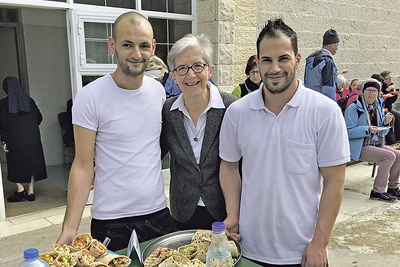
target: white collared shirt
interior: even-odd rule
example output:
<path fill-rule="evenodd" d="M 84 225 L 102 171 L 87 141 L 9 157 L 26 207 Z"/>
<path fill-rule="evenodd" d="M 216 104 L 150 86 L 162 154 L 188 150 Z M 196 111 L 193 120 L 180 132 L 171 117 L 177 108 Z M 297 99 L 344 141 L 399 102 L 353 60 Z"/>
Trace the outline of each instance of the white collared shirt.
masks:
<path fill-rule="evenodd" d="M 177 109 L 184 114 L 184 126 L 186 131 L 197 163 L 199 164 L 200 160 L 201 150 L 205 132 L 207 113 L 211 108 L 220 109 L 224 109 L 225 107 L 221 96 L 217 87 L 210 82 L 207 83 L 210 88 L 210 97 L 209 102 L 207 106 L 203 112 L 199 117 L 196 125 L 195 126 L 185 106 L 184 101 L 182 93 L 171 107 L 170 111 Z M 204 206 L 204 202 L 200 199 L 198 205 Z"/>

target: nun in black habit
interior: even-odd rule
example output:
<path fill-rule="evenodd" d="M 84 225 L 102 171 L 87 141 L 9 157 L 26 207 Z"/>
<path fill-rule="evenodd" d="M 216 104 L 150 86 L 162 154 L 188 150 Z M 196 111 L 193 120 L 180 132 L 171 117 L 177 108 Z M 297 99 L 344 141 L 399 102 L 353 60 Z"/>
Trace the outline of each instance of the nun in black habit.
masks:
<path fill-rule="evenodd" d="M 27 95 L 18 80 L 14 77 L 6 77 L 3 82 L 3 89 L 8 95 L 0 100 L 0 128 L 1 142 L 6 153 L 8 174 L 7 179 L 17 185 L 17 191 L 11 196 L 7 198 L 7 201 L 14 202 L 26 200 L 31 201 L 35 201 L 34 188 L 34 182 L 47 178 L 46 168 L 43 149 L 41 141 L 39 126 L 43 118 L 34 100 Z M 23 183 L 29 183 L 28 187 L 28 191 L 25 190 Z"/>

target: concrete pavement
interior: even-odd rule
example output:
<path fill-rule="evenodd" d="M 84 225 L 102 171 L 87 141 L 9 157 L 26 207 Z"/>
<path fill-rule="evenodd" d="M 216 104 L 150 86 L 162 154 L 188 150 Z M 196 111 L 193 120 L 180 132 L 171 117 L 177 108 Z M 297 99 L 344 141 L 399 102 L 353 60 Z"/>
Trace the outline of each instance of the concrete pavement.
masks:
<path fill-rule="evenodd" d="M 400 200 L 393 203 L 386 203 L 369 199 L 369 193 L 372 187 L 373 178 L 371 178 L 372 166 L 367 163 L 360 163 L 346 168 L 345 190 L 341 210 L 334 228 L 329 246 L 329 259 L 330 267 L 365 267 L 400 266 Z M 41 253 L 49 251 L 60 233 L 65 207 L 46 211 L 12 218 L 0 223 L 0 267 L 7 266 L 17 266 L 23 259 L 23 252 L 25 248 L 37 247 Z M 88 205 L 85 210 L 79 233 L 89 232 L 90 212 Z M 167 193 L 168 185 L 165 186 Z"/>

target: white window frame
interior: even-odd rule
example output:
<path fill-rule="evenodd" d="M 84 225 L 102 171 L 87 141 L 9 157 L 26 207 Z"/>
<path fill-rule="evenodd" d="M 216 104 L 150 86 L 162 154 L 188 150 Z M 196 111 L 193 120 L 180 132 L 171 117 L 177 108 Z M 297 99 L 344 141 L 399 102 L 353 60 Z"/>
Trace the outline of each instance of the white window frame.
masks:
<path fill-rule="evenodd" d="M 108 23 L 112 24 L 119 15 L 128 11 L 133 11 L 130 9 L 124 9 L 111 7 L 93 6 L 78 4 L 74 4 L 74 9 L 69 9 L 67 12 L 67 18 L 70 61 L 70 66 L 72 90 L 72 96 L 74 97 L 82 87 L 82 76 L 101 76 L 113 72 L 117 68 L 116 64 L 100 64 L 86 63 L 86 55 L 84 29 L 84 22 L 103 23 Z M 140 12 L 147 17 L 152 18 L 192 21 L 192 33 L 195 33 L 197 29 L 196 24 L 195 17 L 191 15 L 157 12 L 153 11 L 141 10 L 141 5 L 139 0 L 137 0 L 137 7 L 136 11 Z M 192 13 L 195 14 L 195 0 L 192 0 Z"/>

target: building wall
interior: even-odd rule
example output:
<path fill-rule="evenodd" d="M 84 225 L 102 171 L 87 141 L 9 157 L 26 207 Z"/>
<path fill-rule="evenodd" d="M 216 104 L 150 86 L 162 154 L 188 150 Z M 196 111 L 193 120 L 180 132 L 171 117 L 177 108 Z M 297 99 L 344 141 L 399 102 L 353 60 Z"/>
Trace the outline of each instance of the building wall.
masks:
<path fill-rule="evenodd" d="M 59 164 L 62 162 L 62 152 L 61 131 L 58 121 L 57 114 L 66 110 L 66 102 L 71 96 L 71 87 L 69 67 L 68 46 L 65 11 L 22 8 L 22 16 L 26 54 L 26 61 L 28 72 L 28 80 L 30 92 L 30 96 L 34 99 L 43 116 L 43 121 L 40 127 L 43 146 L 47 166 Z"/>
<path fill-rule="evenodd" d="M 302 56 L 301 64 L 297 76 L 303 81 L 305 60 L 308 55 L 322 46 L 322 36 L 327 29 L 334 28 L 339 34 L 341 41 L 339 49 L 334 58 L 339 71 L 345 70 L 349 71 L 343 75 L 349 80 L 355 78 L 364 79 L 370 77 L 374 73 L 379 73 L 384 70 L 391 70 L 395 82 L 400 88 L 400 23 L 398 19 L 400 16 L 399 1 L 385 0 L 378 1 L 366 0 L 340 0 L 336 1 L 322 0 L 299 1 L 285 0 L 197 0 L 198 20 L 198 33 L 207 33 L 215 46 L 215 56 L 216 72 L 213 77 L 220 89 L 231 92 L 239 83 L 244 81 L 246 77 L 244 73 L 245 65 L 249 56 L 256 53 L 256 40 L 260 31 L 269 19 L 280 17 L 297 32 L 299 49 Z"/>

